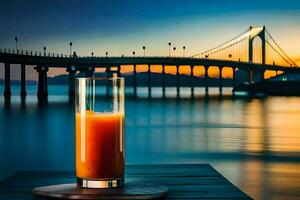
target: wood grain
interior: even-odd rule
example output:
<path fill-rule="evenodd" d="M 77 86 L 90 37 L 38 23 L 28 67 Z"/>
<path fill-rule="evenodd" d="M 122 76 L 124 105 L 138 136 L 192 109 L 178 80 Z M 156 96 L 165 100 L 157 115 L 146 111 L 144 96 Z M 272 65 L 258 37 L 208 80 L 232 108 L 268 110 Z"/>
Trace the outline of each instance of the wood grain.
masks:
<path fill-rule="evenodd" d="M 184 164 L 178 165 L 174 165 L 127 165 L 125 179 L 127 181 L 137 181 L 145 183 L 155 183 L 167 186 L 168 188 L 168 193 L 165 199 L 200 199 L 225 200 L 229 199 L 236 200 L 238 199 L 245 200 L 253 199 L 237 188 L 211 166 L 208 164 Z M 7 178 L 7 179 L 0 183 L 0 199 L 14 200 L 23 199 L 33 199 L 31 192 L 32 188 L 42 186 L 66 183 L 73 183 L 76 181 L 74 172 L 68 171 L 20 171 Z"/>

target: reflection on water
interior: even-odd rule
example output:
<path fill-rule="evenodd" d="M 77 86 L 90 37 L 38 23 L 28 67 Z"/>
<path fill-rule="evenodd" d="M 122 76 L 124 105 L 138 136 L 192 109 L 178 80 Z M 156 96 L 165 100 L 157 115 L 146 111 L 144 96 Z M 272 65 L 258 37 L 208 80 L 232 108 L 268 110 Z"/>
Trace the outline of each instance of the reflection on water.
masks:
<path fill-rule="evenodd" d="M 300 120 L 300 97 L 270 97 L 263 99 L 212 99 L 208 100 L 202 99 L 191 100 L 187 99 L 133 99 L 127 98 L 126 105 L 126 163 L 210 163 L 228 179 L 256 199 L 295 199 L 300 196 Z M 74 108 L 68 104 L 67 97 L 58 95 L 50 97 L 48 105 L 37 105 L 35 96 L 28 96 L 25 104 L 21 104 L 18 97 L 12 97 L 11 107 L 5 108 L 2 99 L 0 103 L 0 156 L 6 160 L 0 164 L 2 178 L 17 170 L 74 170 Z M 159 96 L 159 92 L 154 90 L 153 94 Z"/>

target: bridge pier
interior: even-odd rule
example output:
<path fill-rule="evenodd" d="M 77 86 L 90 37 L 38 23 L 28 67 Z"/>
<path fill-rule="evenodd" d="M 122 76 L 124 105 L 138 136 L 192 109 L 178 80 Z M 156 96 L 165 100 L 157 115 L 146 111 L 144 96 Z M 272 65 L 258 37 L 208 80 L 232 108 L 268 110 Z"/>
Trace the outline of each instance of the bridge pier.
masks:
<path fill-rule="evenodd" d="M 21 85 L 19 86 L 21 86 L 20 95 L 21 97 L 25 97 L 26 95 L 26 71 L 25 66 L 26 68 L 25 64 L 21 64 L 21 82 L 20 80 Z"/>
<path fill-rule="evenodd" d="M 136 65 L 133 65 L 133 81 L 134 95 L 136 98 L 137 94 L 137 76 Z"/>
<path fill-rule="evenodd" d="M 81 77 L 94 77 L 95 68 L 91 67 L 87 67 L 89 68 L 79 68 L 81 69 L 77 68 L 76 71 L 78 71 L 79 69 L 79 74 L 76 76 Z M 109 72 L 107 67 L 105 72 L 106 72 L 107 75 L 110 71 L 109 69 Z M 108 75 L 107 76 L 108 78 Z"/>
<path fill-rule="evenodd" d="M 69 67 L 68 67 L 66 71 L 69 73 L 69 78 L 68 93 L 69 96 L 72 97 L 75 95 L 75 80 L 76 72 L 76 68 L 75 66 L 71 66 Z"/>
<path fill-rule="evenodd" d="M 205 93 L 207 96 L 209 91 L 208 86 L 208 80 L 209 76 L 208 78 L 208 72 L 209 66 L 204 66 L 205 70 L 204 82 L 205 86 Z"/>
<path fill-rule="evenodd" d="M 254 82 L 259 81 L 263 81 L 264 79 L 264 74 L 265 70 L 264 70 L 257 69 L 253 71 L 253 80 Z"/>
<path fill-rule="evenodd" d="M 176 66 L 176 85 L 177 97 L 180 97 L 180 80 L 179 67 L 181 66 Z"/>
<path fill-rule="evenodd" d="M 265 70 L 261 70 L 260 73 L 260 80 L 263 81 L 264 81 L 265 77 L 264 79 Z"/>
<path fill-rule="evenodd" d="M 233 67 L 232 70 L 233 70 L 232 79 L 232 86 L 233 88 L 232 90 L 233 94 L 236 86 L 236 67 Z"/>
<path fill-rule="evenodd" d="M 44 66 L 38 66 L 34 69 L 36 69 L 38 73 L 38 88 L 37 95 L 39 99 L 47 98 L 48 94 L 47 81 L 47 77 L 48 67 Z"/>
<path fill-rule="evenodd" d="M 117 68 L 117 77 L 121 77 L 122 76 L 121 73 L 121 66 L 120 64 Z"/>
<path fill-rule="evenodd" d="M 219 66 L 219 94 L 222 95 L 223 84 L 222 86 L 223 83 L 223 81 L 222 72 L 223 66 Z"/>
<path fill-rule="evenodd" d="M 112 74 L 111 67 L 106 67 L 105 74 L 106 72 L 106 77 L 112 77 Z"/>
<path fill-rule="evenodd" d="M 4 65 L 5 75 L 4 88 L 5 86 L 4 91 L 4 97 L 6 97 L 6 98 L 11 96 L 11 92 L 10 77 L 10 63 L 5 63 Z"/>
<path fill-rule="evenodd" d="M 148 97 L 151 97 L 151 65 L 148 65 Z"/>
<path fill-rule="evenodd" d="M 191 97 L 194 98 L 194 66 L 191 66 Z"/>
<path fill-rule="evenodd" d="M 165 67 L 166 66 L 162 65 L 162 90 L 163 98 L 165 98 L 166 83 L 165 78 Z"/>
<path fill-rule="evenodd" d="M 85 72 L 84 70 L 85 77 L 94 77 L 95 68 L 91 67 L 89 67 Z"/>
<path fill-rule="evenodd" d="M 250 86 L 253 82 L 253 71 L 251 69 L 247 69 L 247 75 L 248 83 Z"/>

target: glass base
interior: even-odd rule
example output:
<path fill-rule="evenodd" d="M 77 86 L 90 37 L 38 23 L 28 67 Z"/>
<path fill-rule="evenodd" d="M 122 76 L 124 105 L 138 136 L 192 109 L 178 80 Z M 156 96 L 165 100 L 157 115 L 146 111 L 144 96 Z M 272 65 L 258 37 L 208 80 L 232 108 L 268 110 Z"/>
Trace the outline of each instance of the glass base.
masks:
<path fill-rule="evenodd" d="M 122 186 L 124 183 L 124 177 L 119 178 L 115 179 L 107 179 L 95 180 L 91 180 L 79 178 L 77 176 L 77 185 L 84 188 L 114 188 Z"/>

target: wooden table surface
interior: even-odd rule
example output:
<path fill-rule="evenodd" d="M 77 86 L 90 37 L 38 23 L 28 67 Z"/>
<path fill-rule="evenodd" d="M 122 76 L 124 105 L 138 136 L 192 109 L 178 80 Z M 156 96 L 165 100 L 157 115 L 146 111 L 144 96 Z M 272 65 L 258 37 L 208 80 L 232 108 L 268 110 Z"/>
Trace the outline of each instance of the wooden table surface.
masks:
<path fill-rule="evenodd" d="M 246 200 L 253 199 L 237 188 L 218 172 L 209 164 L 170 164 L 166 165 L 127 165 L 125 179 L 134 181 L 134 180 L 146 182 L 162 184 L 170 188 L 166 199 L 209 199 L 214 200 L 218 199 L 223 200 Z M 34 199 L 31 192 L 32 188 L 39 186 L 43 186 L 55 184 L 68 183 L 76 182 L 75 173 L 70 171 L 18 171 L 0 183 L 0 199 L 5 199 L 9 200 L 14 199 Z"/>

